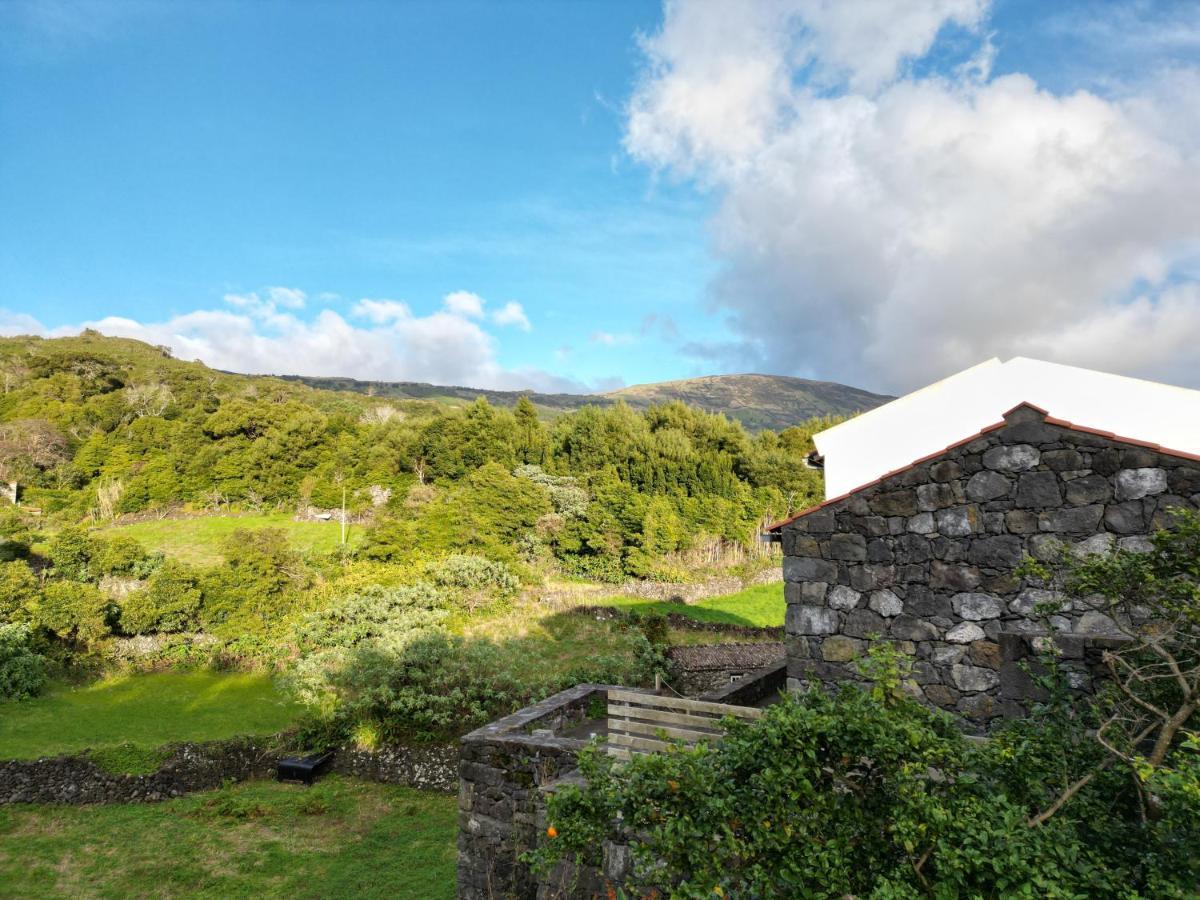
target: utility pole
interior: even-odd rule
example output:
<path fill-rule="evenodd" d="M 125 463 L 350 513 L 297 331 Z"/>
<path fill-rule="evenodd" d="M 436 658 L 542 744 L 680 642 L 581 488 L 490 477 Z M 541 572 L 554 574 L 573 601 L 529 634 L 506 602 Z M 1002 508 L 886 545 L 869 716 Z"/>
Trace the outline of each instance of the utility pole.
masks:
<path fill-rule="evenodd" d="M 341 544 L 344 546 L 346 542 L 346 489 L 343 483 L 342 490 L 341 517 L 341 526 L 340 530 Z"/>

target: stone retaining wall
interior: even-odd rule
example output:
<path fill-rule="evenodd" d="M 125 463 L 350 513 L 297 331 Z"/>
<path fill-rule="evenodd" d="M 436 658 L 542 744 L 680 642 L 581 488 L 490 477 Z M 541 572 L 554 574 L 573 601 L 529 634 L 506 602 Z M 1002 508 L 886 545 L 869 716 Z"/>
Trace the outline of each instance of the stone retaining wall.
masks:
<path fill-rule="evenodd" d="M 462 740 L 460 756 L 458 900 L 489 900 L 503 897 L 532 898 L 538 894 L 538 880 L 521 858 L 525 852 L 536 847 L 544 830 L 545 788 L 576 768 L 577 753 L 588 744 L 584 739 L 558 736 L 553 732 L 582 718 L 596 697 L 606 701 L 609 685 L 581 684 L 466 735 Z"/>
<path fill-rule="evenodd" d="M 785 652 L 782 643 L 742 643 L 681 646 L 669 648 L 666 653 L 675 674 L 671 686 L 688 697 L 726 689 L 737 682 L 762 670 L 774 667 L 785 660 Z"/>
<path fill-rule="evenodd" d="M 1102 611 L 1080 602 L 1043 621 L 1035 607 L 1052 596 L 1025 584 L 1014 571 L 1026 554 L 1043 559 L 1064 542 L 1079 552 L 1102 552 L 1112 547 L 1145 549 L 1152 530 L 1169 522 L 1171 508 L 1200 506 L 1200 460 L 1050 421 L 1042 412 L 1024 404 L 1008 415 L 1002 425 L 801 516 L 782 528 L 789 683 L 795 687 L 811 679 L 831 683 L 854 678 L 851 662 L 877 637 L 894 641 L 914 657 L 914 681 L 908 687 L 932 705 L 956 712 L 980 729 L 996 715 L 1019 714 L 1021 706 L 1002 696 L 1000 632 L 1033 633 L 1049 628 L 1057 632 L 1089 636 L 1113 634 L 1114 622 Z"/>
<path fill-rule="evenodd" d="M 236 738 L 228 741 L 172 744 L 167 758 L 155 772 L 145 775 L 117 775 L 100 768 L 84 753 L 32 760 L 0 761 L 0 803 L 87 804 L 161 801 L 195 791 L 218 788 L 227 781 L 272 777 L 281 754 L 273 739 Z M 372 752 L 348 747 L 336 752 L 332 771 L 376 781 L 445 792 L 455 791 L 458 779 L 456 746 L 429 745 L 383 748 Z"/>

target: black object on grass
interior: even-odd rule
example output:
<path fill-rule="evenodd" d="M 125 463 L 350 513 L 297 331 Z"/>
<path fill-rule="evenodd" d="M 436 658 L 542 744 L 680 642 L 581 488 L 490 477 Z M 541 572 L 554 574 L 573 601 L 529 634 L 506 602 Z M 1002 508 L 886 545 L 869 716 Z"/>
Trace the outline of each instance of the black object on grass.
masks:
<path fill-rule="evenodd" d="M 326 771 L 332 761 L 334 755 L 332 751 L 301 756 L 284 757 L 280 760 L 277 767 L 277 780 L 282 781 L 299 781 L 311 785 L 316 777 Z"/>

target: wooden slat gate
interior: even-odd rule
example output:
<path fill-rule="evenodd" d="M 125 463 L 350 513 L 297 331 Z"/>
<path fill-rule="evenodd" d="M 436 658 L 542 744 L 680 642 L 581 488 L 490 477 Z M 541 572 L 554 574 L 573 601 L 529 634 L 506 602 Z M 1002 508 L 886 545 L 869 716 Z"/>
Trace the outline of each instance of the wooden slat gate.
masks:
<path fill-rule="evenodd" d="M 724 734 L 720 721 L 727 716 L 753 720 L 763 716 L 762 709 L 679 698 L 667 697 L 630 691 L 610 689 L 608 693 L 607 720 L 609 754 L 627 760 L 633 755 L 666 750 L 674 740 L 691 746 L 703 741 L 718 743 Z"/>

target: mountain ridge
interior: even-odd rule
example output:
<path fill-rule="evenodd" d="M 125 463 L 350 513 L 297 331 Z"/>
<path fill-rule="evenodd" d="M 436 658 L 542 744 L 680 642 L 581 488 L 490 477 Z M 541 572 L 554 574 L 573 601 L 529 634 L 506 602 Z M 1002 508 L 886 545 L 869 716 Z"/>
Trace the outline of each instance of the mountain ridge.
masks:
<path fill-rule="evenodd" d="M 607 406 L 622 400 L 637 408 L 678 400 L 707 411 L 723 413 L 752 430 L 779 430 L 815 417 L 848 415 L 872 409 L 895 398 L 839 383 L 756 373 L 714 375 L 635 385 L 597 394 L 545 393 L 529 390 L 509 391 L 404 381 L 371 381 L 342 377 L 283 375 L 273 376 L 324 390 L 348 391 L 386 398 L 472 402 L 481 395 L 494 405 L 510 407 L 523 395 L 549 414 L 573 410 L 589 404 Z"/>

